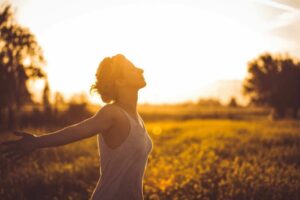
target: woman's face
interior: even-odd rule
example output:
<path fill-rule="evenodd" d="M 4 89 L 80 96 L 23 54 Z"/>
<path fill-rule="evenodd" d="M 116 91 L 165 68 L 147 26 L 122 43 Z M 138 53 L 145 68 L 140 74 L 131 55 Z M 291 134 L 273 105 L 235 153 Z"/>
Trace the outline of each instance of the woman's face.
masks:
<path fill-rule="evenodd" d="M 127 87 L 139 89 L 145 87 L 146 85 L 146 83 L 143 74 L 144 70 L 140 68 L 134 66 L 134 64 L 127 60 L 128 59 L 124 60 L 122 67 L 122 78 L 121 78 L 119 83 L 124 87 Z"/>

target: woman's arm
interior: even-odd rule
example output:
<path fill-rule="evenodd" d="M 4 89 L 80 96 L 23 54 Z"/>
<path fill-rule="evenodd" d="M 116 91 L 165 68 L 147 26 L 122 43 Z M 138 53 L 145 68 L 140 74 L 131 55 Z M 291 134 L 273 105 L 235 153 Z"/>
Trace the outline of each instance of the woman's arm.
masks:
<path fill-rule="evenodd" d="M 112 125 L 114 120 L 113 109 L 107 105 L 102 108 L 93 116 L 80 122 L 66 127 L 57 131 L 47 134 L 39 136 L 35 138 L 34 146 L 37 148 L 54 147 L 67 144 L 93 136 L 99 133 L 107 131 Z"/>
<path fill-rule="evenodd" d="M 76 124 L 71 125 L 60 130 L 43 135 L 39 136 L 32 134 L 24 132 L 14 132 L 15 135 L 22 137 L 22 138 L 17 140 L 5 142 L 0 145 L 1 149 L 1 153 L 5 155 L 5 157 L 11 158 L 15 160 L 19 159 L 35 150 L 39 148 L 54 147 L 74 142 L 83 139 L 90 137 L 96 134 L 105 132 L 113 125 L 115 117 L 115 112 L 112 106 L 107 105 L 102 108 L 93 116 Z"/>

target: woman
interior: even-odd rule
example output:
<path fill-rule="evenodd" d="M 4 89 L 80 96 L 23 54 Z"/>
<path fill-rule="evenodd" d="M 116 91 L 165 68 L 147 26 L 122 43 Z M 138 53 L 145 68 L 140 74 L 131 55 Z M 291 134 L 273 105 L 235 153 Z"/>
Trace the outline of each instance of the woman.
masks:
<path fill-rule="evenodd" d="M 6 142 L 4 145 L 7 157 L 18 159 L 31 152 L 37 149 L 62 145 L 81 140 L 98 134 L 98 143 L 100 158 L 100 177 L 91 198 L 93 200 L 135 200 L 139 200 L 143 199 L 143 184 L 144 171 L 147 164 L 148 158 L 153 146 L 152 141 L 145 128 L 143 121 L 137 111 L 138 90 L 146 86 L 142 69 L 136 67 L 120 53 L 112 57 L 105 57 L 97 69 L 96 78 L 96 82 L 90 89 L 100 94 L 102 100 L 107 104 L 100 109 L 94 116 L 80 122 L 51 133 L 39 136 L 22 132 L 15 132 L 15 134 L 23 138 L 15 141 Z"/>

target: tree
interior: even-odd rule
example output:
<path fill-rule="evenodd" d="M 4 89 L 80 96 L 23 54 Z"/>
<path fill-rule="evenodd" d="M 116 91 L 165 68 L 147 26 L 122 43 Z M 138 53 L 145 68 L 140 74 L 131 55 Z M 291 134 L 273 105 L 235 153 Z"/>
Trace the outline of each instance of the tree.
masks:
<path fill-rule="evenodd" d="M 10 5 L 4 3 L 0 5 L 0 98 L 0 114 L 3 113 L 8 116 L 8 128 L 12 128 L 14 124 L 16 110 L 19 110 L 23 104 L 32 102 L 31 95 L 26 85 L 26 81 L 38 78 L 43 78 L 45 75 L 42 69 L 45 63 L 42 51 L 36 40 L 34 35 L 28 29 L 23 27 L 16 22 L 14 18 L 14 14 Z"/>
<path fill-rule="evenodd" d="M 287 108 L 293 109 L 293 117 L 297 118 L 298 111 L 300 106 L 300 63 L 296 59 L 291 57 L 288 55 L 273 55 L 266 53 L 261 55 L 257 58 L 253 60 L 248 63 L 248 76 L 244 82 L 244 93 L 250 96 L 251 102 L 255 104 L 266 105 L 271 106 L 278 118 L 284 117 L 285 112 Z"/>
<path fill-rule="evenodd" d="M 228 104 L 229 107 L 238 107 L 238 105 L 235 97 L 231 97 L 231 98 Z"/>
<path fill-rule="evenodd" d="M 47 115 L 51 115 L 52 113 L 51 105 L 49 100 L 50 98 L 50 89 L 48 81 L 46 81 L 45 84 L 43 92 L 43 108 L 44 106 L 43 112 Z"/>
<path fill-rule="evenodd" d="M 62 109 L 65 105 L 66 104 L 63 96 L 60 92 L 56 92 L 55 91 L 54 96 L 53 111 L 55 116 L 59 115 L 58 114 Z"/>

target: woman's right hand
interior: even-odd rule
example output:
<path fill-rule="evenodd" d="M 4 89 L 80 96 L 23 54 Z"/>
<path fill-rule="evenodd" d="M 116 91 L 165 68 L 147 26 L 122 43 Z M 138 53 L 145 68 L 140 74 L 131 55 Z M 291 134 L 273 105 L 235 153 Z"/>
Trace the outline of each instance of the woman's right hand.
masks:
<path fill-rule="evenodd" d="M 25 132 L 14 131 L 13 133 L 17 136 L 23 137 L 21 139 L 10 141 L 5 142 L 0 144 L 2 153 L 6 158 L 14 160 L 18 160 L 25 156 L 29 154 L 38 148 L 36 143 L 37 139 L 36 135 Z"/>

